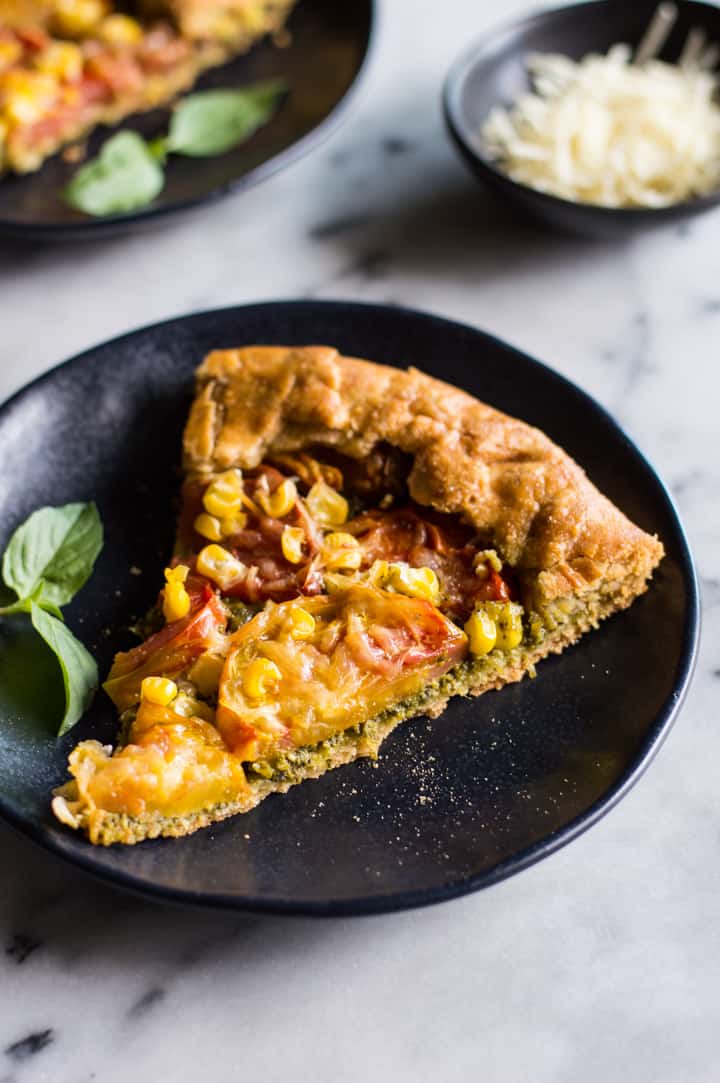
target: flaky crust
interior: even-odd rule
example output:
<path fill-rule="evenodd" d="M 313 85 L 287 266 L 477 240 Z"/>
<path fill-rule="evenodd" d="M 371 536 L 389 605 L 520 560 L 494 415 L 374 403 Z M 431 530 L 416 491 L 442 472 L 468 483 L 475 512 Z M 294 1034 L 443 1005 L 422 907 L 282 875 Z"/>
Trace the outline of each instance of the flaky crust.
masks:
<path fill-rule="evenodd" d="M 617 585 L 618 597 L 639 594 L 663 554 L 662 544 L 629 521 L 589 480 L 581 468 L 541 431 L 500 412 L 460 390 L 412 368 L 407 371 L 343 356 L 334 347 L 252 347 L 211 352 L 197 371 L 197 393 L 184 436 L 184 465 L 190 474 L 257 465 L 266 457 L 321 444 L 361 460 L 379 443 L 387 443 L 413 457 L 408 481 L 410 496 L 420 504 L 462 516 L 521 576 L 526 604 L 536 608 L 599 586 Z"/>

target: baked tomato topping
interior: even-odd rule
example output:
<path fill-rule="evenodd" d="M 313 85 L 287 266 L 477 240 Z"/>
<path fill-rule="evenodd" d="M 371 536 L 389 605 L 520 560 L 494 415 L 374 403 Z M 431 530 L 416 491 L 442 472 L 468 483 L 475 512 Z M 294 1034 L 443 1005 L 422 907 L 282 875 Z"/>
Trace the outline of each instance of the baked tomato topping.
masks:
<path fill-rule="evenodd" d="M 187 585 L 193 604 L 187 617 L 168 624 L 137 647 L 127 652 L 121 652 L 116 655 L 111 671 L 103 687 L 121 712 L 139 701 L 142 679 L 148 676 L 176 677 L 184 673 L 203 652 L 222 643 L 228 614 L 220 598 L 204 583 L 189 581 Z"/>
<path fill-rule="evenodd" d="M 221 677 L 216 723 L 228 746 L 244 761 L 270 757 L 297 747 L 312 745 L 371 718 L 414 695 L 459 662 L 467 652 L 467 637 L 429 602 L 354 583 L 340 593 L 267 607 L 234 635 Z"/>
<path fill-rule="evenodd" d="M 473 564 L 478 551 L 470 529 L 456 520 L 412 507 L 392 511 L 373 510 L 359 516 L 343 527 L 357 538 L 363 552 L 363 567 L 368 569 L 375 561 L 404 562 L 415 568 L 428 567 L 435 571 L 439 581 L 442 596 L 441 609 L 453 619 L 463 621 L 480 601 L 509 601 L 513 596 L 512 585 L 507 577 L 488 565 L 483 566 L 479 575 Z"/>
<path fill-rule="evenodd" d="M 323 587 L 322 578 L 315 573 L 313 559 L 319 550 L 321 537 L 302 500 L 298 499 L 290 511 L 281 518 L 265 514 L 257 502 L 257 489 L 261 488 L 271 494 L 287 479 L 274 467 L 264 464 L 244 479 L 244 489 L 247 499 L 241 509 L 245 519 L 243 527 L 223 537 L 220 543 L 249 569 L 247 576 L 223 591 L 224 595 L 251 604 L 268 600 L 280 602 L 305 594 L 319 594 Z M 179 528 L 179 548 L 195 555 L 209 542 L 195 528 L 195 522 L 203 510 L 202 497 L 208 485 L 192 481 L 185 484 Z M 304 537 L 301 559 L 296 563 L 289 562 L 283 554 L 282 537 L 286 526 L 302 529 Z"/>
<path fill-rule="evenodd" d="M 183 816 L 225 801 L 235 801 L 248 789 L 242 765 L 227 749 L 221 737 L 210 723 L 198 718 L 180 716 L 172 711 L 143 701 L 130 732 L 128 743 L 111 757 L 98 741 L 81 742 L 70 755 L 70 769 L 77 785 L 78 797 L 89 807 L 136 816 L 154 812 L 167 816 Z"/>
<path fill-rule="evenodd" d="M 439 608 L 455 621 L 464 622 L 477 604 L 484 601 L 509 601 L 515 597 L 511 576 L 504 570 L 500 573 L 488 562 L 475 569 L 478 546 L 472 530 L 456 518 L 411 505 L 396 510 L 372 509 L 335 528 L 356 537 L 363 555 L 360 571 L 369 569 L 376 561 L 403 562 L 414 568 L 432 568 L 440 584 Z M 221 537 L 219 543 L 248 569 L 247 574 L 223 590 L 223 594 L 251 604 L 270 600 L 280 602 L 301 596 L 314 596 L 324 591 L 323 530 L 313 519 L 303 497 L 299 495 L 291 510 L 278 519 L 264 513 L 257 494 L 262 491 L 271 495 L 288 478 L 275 466 L 263 464 L 243 478 L 243 528 Z M 180 550 L 195 555 L 209 542 L 195 527 L 204 511 L 203 496 L 210 483 L 194 480 L 185 484 L 179 531 Z M 301 557 L 293 563 L 284 556 L 282 542 L 284 527 L 301 528 L 304 539 Z M 307 462 L 287 456 L 277 463 L 287 470 L 295 469 L 299 485 L 306 487 L 312 479 Z M 320 477 L 321 465 L 310 459 Z"/>

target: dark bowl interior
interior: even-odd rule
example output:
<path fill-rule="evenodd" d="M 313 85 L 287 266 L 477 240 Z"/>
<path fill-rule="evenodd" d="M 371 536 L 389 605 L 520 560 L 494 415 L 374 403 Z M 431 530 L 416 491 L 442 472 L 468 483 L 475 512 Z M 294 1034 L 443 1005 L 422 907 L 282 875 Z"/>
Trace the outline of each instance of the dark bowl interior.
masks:
<path fill-rule="evenodd" d="M 164 221 L 169 216 L 258 183 L 311 149 L 329 130 L 329 121 L 338 118 L 367 57 L 373 21 L 373 0 L 356 0 L 351 4 L 339 4 L 332 0 L 302 0 L 289 20 L 290 44 L 281 49 L 266 41 L 230 63 L 204 74 L 195 89 L 239 87 L 258 81 L 280 77 L 286 80 L 290 91 L 274 117 L 247 142 L 225 154 L 204 160 L 171 156 L 167 165 L 165 188 L 150 206 L 132 213 L 105 218 L 91 218 L 73 210 L 61 199 L 61 192 L 78 167 L 55 155 L 38 172 L 24 176 L 9 176 L 0 180 L 0 234 L 31 240 L 58 241 L 85 239 L 142 228 Z M 119 126 L 137 131 L 149 139 L 166 132 L 170 110 L 163 108 L 129 118 Z M 101 126 L 88 140 L 88 157 L 96 155 L 112 130 Z"/>
<path fill-rule="evenodd" d="M 391 734 L 376 765 L 366 759 L 267 800 L 253 811 L 185 839 L 159 840 L 132 847 L 96 848 L 54 820 L 48 807 L 51 788 L 66 778 L 66 756 L 77 739 L 95 737 L 112 743 L 118 725 L 111 703 L 102 692 L 78 727 L 59 742 L 54 735 L 61 695 L 57 668 L 23 617 L 0 622 L 0 815 L 64 858 L 120 885 L 168 900 L 228 908 L 316 914 L 372 912 L 428 903 L 482 887 L 543 857 L 595 822 L 636 781 L 667 731 L 689 680 L 697 637 L 697 595 L 691 560 L 671 500 L 652 469 L 608 415 L 578 388 L 530 358 L 477 330 L 398 307 L 315 301 L 258 305 L 196 315 L 141 330 L 97 347 L 41 378 L 0 409 L 0 551 L 17 524 L 41 504 L 96 499 L 107 537 L 93 576 L 67 610 L 68 624 L 94 652 L 105 674 L 115 651 L 133 643 L 128 627 L 155 597 L 173 539 L 181 433 L 192 391 L 193 369 L 207 350 L 250 343 L 332 343 L 345 352 L 403 366 L 415 364 L 544 429 L 586 467 L 592 478 L 641 526 L 660 535 L 668 552 L 647 594 L 572 649 L 542 662 L 538 677 L 473 700 L 456 699 L 434 724 L 418 719 Z"/>
<path fill-rule="evenodd" d="M 630 231 L 682 218 L 718 205 L 720 193 L 660 209 L 619 209 L 576 203 L 540 192 L 510 179 L 493 163 L 484 150 L 479 131 L 493 106 L 509 105 L 530 87 L 525 64 L 529 52 L 558 52 L 577 60 L 590 52 L 604 52 L 616 42 L 637 46 L 657 7 L 657 0 L 598 0 L 529 16 L 498 28 L 474 44 L 453 66 L 446 82 L 444 101 L 446 122 L 454 142 L 478 178 L 502 196 L 507 197 L 531 215 L 557 227 L 602 239 L 624 236 Z M 700 26 L 711 41 L 720 42 L 720 8 L 692 1 L 678 3 L 679 16 L 660 58 L 669 61 L 677 60 L 690 29 Z"/>

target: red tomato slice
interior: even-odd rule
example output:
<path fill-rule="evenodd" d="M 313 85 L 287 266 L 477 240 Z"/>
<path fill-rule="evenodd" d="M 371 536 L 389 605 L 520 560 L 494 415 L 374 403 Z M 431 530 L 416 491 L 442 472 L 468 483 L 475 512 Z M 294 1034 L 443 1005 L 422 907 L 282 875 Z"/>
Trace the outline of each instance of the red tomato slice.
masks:
<path fill-rule="evenodd" d="M 464 621 L 478 602 L 487 600 L 506 601 L 512 598 L 512 589 L 504 576 L 492 569 L 485 579 L 479 578 L 472 567 L 477 548 L 472 542 L 472 529 L 448 517 L 443 517 L 411 506 L 393 512 L 371 511 L 352 521 L 344 528 L 356 536 L 364 552 L 363 567 L 367 568 L 375 561 L 405 562 L 414 567 L 430 567 L 435 571 L 440 582 L 443 598 L 441 609 L 455 620 Z"/>
<path fill-rule="evenodd" d="M 139 701 L 141 681 L 147 676 L 163 676 L 174 678 L 186 671 L 197 657 L 207 649 L 217 644 L 225 629 L 228 615 L 225 606 L 213 591 L 206 600 L 202 600 L 208 591 L 205 584 L 199 604 L 187 617 L 169 624 L 134 649 L 117 654 L 108 678 L 103 687 L 121 712 Z"/>
<path fill-rule="evenodd" d="M 357 584 L 335 595 L 303 599 L 264 610 L 235 634 L 220 682 L 217 726 L 231 750 L 244 759 L 270 758 L 284 749 L 312 745 L 374 717 L 386 709 L 409 698 L 461 661 L 467 650 L 466 635 L 428 602 Z M 280 675 L 273 688 L 254 699 L 252 666 L 260 659 L 271 660 Z M 312 634 L 299 640 L 292 634 L 292 609 L 298 604 L 315 619 Z"/>

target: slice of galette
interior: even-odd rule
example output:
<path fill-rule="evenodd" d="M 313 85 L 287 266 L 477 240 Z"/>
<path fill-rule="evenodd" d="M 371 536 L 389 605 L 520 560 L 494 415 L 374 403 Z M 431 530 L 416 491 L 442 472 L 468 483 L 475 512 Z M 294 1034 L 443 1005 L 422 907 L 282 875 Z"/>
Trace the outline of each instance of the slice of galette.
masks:
<path fill-rule="evenodd" d="M 476 695 L 532 673 L 539 659 L 564 648 L 643 592 L 664 551 L 660 542 L 635 526 L 592 485 L 580 467 L 542 433 L 431 377 L 342 356 L 330 347 L 252 347 L 209 354 L 197 373 L 197 391 L 184 436 L 185 482 L 175 555 L 166 570 L 155 629 L 141 645 L 117 656 L 104 688 L 122 715 L 117 749 L 82 741 L 69 756 L 72 780 L 56 794 L 52 807 L 60 820 L 102 844 L 182 835 L 255 806 L 266 796 L 361 756 L 375 756 L 382 741 L 399 722 L 419 714 L 439 716 L 452 695 Z"/>

